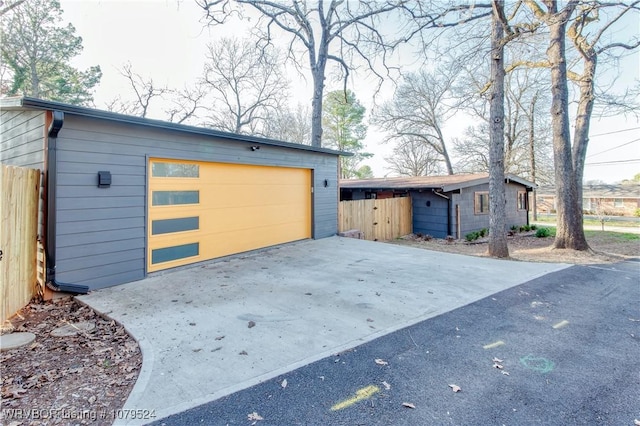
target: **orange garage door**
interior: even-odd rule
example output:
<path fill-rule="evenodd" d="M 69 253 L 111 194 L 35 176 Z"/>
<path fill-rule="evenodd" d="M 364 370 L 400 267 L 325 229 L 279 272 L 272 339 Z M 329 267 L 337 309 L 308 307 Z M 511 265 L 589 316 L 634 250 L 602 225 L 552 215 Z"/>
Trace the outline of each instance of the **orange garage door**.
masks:
<path fill-rule="evenodd" d="M 311 171 L 307 169 L 156 159 L 150 159 L 149 169 L 150 173 L 148 195 L 148 271 L 151 272 L 204 260 L 311 237 Z"/>

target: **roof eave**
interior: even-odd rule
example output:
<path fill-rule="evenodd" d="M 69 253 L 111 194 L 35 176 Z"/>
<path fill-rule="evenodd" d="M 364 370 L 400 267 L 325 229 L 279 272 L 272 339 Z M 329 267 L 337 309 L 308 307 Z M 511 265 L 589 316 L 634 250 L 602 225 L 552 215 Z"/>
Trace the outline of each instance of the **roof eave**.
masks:
<path fill-rule="evenodd" d="M 341 156 L 352 156 L 353 153 L 328 149 L 258 137 L 238 134 L 158 120 L 127 115 L 51 101 L 27 97 L 0 98 L 0 109 L 11 110 L 29 108 L 47 110 L 59 110 L 68 114 L 113 121 L 128 124 L 134 124 L 154 128 L 228 139 L 244 142 L 294 149 Z"/>

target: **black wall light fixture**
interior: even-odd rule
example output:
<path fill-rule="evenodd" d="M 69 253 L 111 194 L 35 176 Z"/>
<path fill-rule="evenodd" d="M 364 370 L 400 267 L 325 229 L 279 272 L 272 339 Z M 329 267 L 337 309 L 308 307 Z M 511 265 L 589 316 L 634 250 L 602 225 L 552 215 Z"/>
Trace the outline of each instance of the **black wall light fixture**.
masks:
<path fill-rule="evenodd" d="M 323 185 L 325 188 L 329 187 L 329 183 L 328 179 L 326 179 L 323 181 Z"/>
<path fill-rule="evenodd" d="M 98 171 L 98 187 L 101 188 L 107 188 L 111 186 L 112 179 L 110 171 Z"/>
<path fill-rule="evenodd" d="M 252 146 L 250 147 L 251 151 L 256 151 L 260 149 L 260 146 Z"/>

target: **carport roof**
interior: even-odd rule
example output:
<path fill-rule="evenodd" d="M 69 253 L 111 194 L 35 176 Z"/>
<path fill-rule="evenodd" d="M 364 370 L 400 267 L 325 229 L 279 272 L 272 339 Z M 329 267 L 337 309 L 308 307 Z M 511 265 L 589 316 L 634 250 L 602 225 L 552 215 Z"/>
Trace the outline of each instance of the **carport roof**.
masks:
<path fill-rule="evenodd" d="M 448 192 L 489 182 L 489 173 L 475 173 L 473 174 L 461 174 L 438 176 L 397 177 L 365 179 L 343 180 L 340 181 L 340 189 L 346 189 L 404 190 L 415 189 L 436 189 L 444 192 Z M 504 176 L 507 182 L 514 182 L 532 189 L 536 187 L 535 183 L 529 181 L 514 175 L 508 174 Z"/>
<path fill-rule="evenodd" d="M 159 120 L 127 115 L 57 102 L 27 97 L 12 97 L 0 99 L 0 110 L 11 110 L 32 109 L 61 111 L 66 114 L 88 117 L 123 123 L 141 125 L 147 127 L 215 137 L 242 142 L 246 142 L 259 144 L 327 154 L 346 156 L 352 156 L 352 153 L 296 143 L 287 142 L 271 139 L 233 133 L 207 128 L 186 125 Z"/>

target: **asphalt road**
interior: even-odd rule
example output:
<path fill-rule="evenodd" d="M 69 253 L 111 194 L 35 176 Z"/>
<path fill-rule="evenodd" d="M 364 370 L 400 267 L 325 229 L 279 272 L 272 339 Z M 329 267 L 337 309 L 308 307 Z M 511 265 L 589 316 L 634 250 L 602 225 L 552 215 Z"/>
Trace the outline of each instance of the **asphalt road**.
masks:
<path fill-rule="evenodd" d="M 370 342 L 346 352 L 321 360 L 277 378 L 176 415 L 157 421 L 157 425 L 248 425 L 255 421 L 258 426 L 273 425 L 634 425 L 634 419 L 640 419 L 640 262 L 626 262 L 613 265 L 575 266 L 540 278 Z M 459 386 L 461 390 L 455 393 L 449 385 Z"/>

